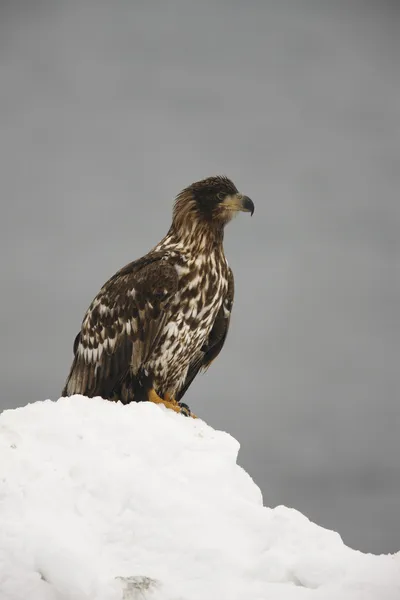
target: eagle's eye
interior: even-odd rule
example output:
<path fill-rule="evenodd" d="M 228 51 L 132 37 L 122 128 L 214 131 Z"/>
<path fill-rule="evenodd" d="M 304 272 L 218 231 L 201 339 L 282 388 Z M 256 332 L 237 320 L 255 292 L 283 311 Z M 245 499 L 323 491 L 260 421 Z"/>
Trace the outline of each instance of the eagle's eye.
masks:
<path fill-rule="evenodd" d="M 226 195 L 224 192 L 219 192 L 217 195 L 217 199 L 221 201 L 223 201 Z"/>

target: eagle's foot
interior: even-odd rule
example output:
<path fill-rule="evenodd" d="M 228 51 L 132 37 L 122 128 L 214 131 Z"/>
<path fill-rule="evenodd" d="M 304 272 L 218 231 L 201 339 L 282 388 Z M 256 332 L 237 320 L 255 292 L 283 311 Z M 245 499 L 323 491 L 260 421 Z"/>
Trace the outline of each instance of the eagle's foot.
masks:
<path fill-rule="evenodd" d="M 164 400 L 169 403 L 170 403 L 175 406 L 178 407 L 178 403 L 172 395 L 167 392 L 164 395 Z"/>
<path fill-rule="evenodd" d="M 179 412 L 185 416 L 187 417 L 198 418 L 191 411 L 188 405 L 182 402 L 177 401 L 167 392 L 164 397 L 167 401 L 172 403 L 175 406 L 179 407 Z"/>
<path fill-rule="evenodd" d="M 182 402 L 177 403 L 177 404 L 180 408 L 180 413 L 187 417 L 197 418 L 191 411 L 188 405 Z"/>
<path fill-rule="evenodd" d="M 159 396 L 153 388 L 149 390 L 148 395 L 148 401 L 152 402 L 156 404 L 162 404 L 168 408 L 173 410 L 178 413 L 180 413 L 180 409 L 177 402 L 174 400 L 164 399 Z"/>
<path fill-rule="evenodd" d="M 193 418 L 198 418 L 190 410 L 190 409 L 186 404 L 178 402 L 172 397 L 168 394 L 166 394 L 164 399 L 159 396 L 153 388 L 148 391 L 148 401 L 152 402 L 156 404 L 162 404 L 166 407 L 186 416 L 189 416 Z"/>

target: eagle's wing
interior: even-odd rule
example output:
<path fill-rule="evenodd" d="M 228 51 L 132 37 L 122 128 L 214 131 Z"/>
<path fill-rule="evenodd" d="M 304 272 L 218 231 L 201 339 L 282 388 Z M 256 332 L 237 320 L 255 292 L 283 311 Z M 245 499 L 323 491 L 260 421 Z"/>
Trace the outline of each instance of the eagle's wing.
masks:
<path fill-rule="evenodd" d="M 182 387 L 176 395 L 176 400 L 180 401 L 197 375 L 199 371 L 207 369 L 223 348 L 228 332 L 230 322 L 230 318 L 234 299 L 234 277 L 231 269 L 229 267 L 228 278 L 228 287 L 226 295 L 219 311 L 217 315 L 207 341 L 195 355 L 191 361 L 185 381 Z"/>
<path fill-rule="evenodd" d="M 163 329 L 167 319 L 169 302 L 176 294 L 178 287 L 178 277 L 176 269 L 165 258 L 162 253 L 153 253 L 128 265 L 116 273 L 102 288 L 90 306 L 84 317 L 80 331 L 75 340 L 74 347 L 74 358 L 70 373 L 62 395 L 83 394 L 91 397 L 99 395 L 109 399 L 113 396 L 126 378 L 134 377 L 150 355 Z M 132 390 L 122 389 L 122 394 L 133 394 Z M 120 400 L 127 402 L 134 398 L 124 397 Z"/>

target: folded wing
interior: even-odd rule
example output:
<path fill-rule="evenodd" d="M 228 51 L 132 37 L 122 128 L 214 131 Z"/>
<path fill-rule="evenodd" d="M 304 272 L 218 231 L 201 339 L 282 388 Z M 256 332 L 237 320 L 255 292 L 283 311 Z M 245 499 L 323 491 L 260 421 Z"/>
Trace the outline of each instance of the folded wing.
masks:
<path fill-rule="evenodd" d="M 129 264 L 118 272 L 103 286 L 86 313 L 74 344 L 74 358 L 70 373 L 63 391 L 63 395 L 81 394 L 91 397 L 98 395 L 108 399 L 117 398 L 124 402 L 131 402 L 134 398 L 137 375 L 151 354 L 168 318 L 168 307 L 178 288 L 178 278 L 176 270 L 165 258 L 163 254 L 153 253 L 144 258 Z"/>

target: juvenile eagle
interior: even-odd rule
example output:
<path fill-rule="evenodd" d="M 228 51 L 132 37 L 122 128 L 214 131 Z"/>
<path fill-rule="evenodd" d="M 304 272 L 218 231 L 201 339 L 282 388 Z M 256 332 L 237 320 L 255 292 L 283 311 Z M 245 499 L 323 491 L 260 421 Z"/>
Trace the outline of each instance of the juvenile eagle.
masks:
<path fill-rule="evenodd" d="M 74 359 L 62 395 L 82 394 L 91 397 L 97 396 L 126 403 L 146 400 L 162 404 L 178 412 L 190 415 L 190 410 L 181 400 L 199 371 L 208 367 L 222 349 L 227 335 L 234 295 L 234 279 L 225 257 L 223 247 L 224 227 L 238 211 L 254 213 L 254 203 L 246 196 L 242 195 L 227 177 L 217 176 L 194 183 L 179 193 L 175 201 L 172 224 L 166 236 L 146 255 L 121 269 L 105 283 L 87 310 L 74 344 Z"/>

